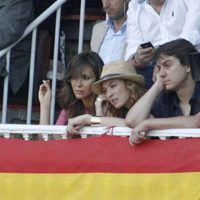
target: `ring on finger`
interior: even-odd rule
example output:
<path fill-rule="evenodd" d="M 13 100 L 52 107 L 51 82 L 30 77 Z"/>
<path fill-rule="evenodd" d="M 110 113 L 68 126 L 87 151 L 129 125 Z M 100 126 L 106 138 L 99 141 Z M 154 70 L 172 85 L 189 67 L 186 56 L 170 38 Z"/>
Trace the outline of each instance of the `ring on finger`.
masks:
<path fill-rule="evenodd" d="M 99 97 L 96 98 L 97 101 L 101 101 L 101 98 Z"/>

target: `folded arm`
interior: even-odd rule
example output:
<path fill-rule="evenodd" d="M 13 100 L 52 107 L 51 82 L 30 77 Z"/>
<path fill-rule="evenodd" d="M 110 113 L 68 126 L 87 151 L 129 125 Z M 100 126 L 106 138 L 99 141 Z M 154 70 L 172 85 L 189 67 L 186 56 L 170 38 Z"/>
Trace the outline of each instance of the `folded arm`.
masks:
<path fill-rule="evenodd" d="M 132 128 L 133 128 L 146 119 L 149 118 L 151 109 L 154 102 L 158 94 L 162 91 L 163 87 L 163 86 L 159 77 L 158 77 L 156 81 L 150 89 L 137 101 L 129 111 L 127 115 L 125 120 L 127 125 Z"/>
<path fill-rule="evenodd" d="M 147 119 L 142 122 L 135 127 L 132 131 L 129 140 L 132 145 L 140 143 L 145 137 L 148 132 L 148 131 L 153 130 L 169 129 L 178 128 L 200 128 L 200 112 L 195 115 L 191 116 L 185 116 L 166 118 L 155 118 Z"/>
<path fill-rule="evenodd" d="M 84 115 L 83 115 L 69 119 L 68 124 L 68 132 L 72 134 L 79 134 L 80 129 L 84 126 L 89 126 L 93 125 L 92 118 L 94 116 L 88 115 L 90 114 L 86 114 Z M 98 119 L 98 125 L 101 126 L 126 126 L 125 120 L 123 118 L 111 117 L 97 117 Z"/>

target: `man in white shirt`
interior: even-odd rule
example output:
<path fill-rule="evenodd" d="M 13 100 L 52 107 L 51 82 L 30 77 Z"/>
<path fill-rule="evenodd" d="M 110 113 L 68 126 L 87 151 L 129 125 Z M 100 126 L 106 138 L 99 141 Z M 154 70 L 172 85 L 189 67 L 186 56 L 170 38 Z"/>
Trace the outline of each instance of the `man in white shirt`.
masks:
<path fill-rule="evenodd" d="M 182 38 L 186 39 L 192 43 L 200 51 L 200 0 L 132 0 L 129 5 L 129 8 L 127 12 L 127 46 L 125 58 L 127 60 L 132 60 L 133 63 L 138 70 L 138 72 L 143 74 L 147 80 L 152 78 L 153 65 L 149 64 L 151 61 L 152 55 L 155 50 L 151 47 L 147 48 L 143 48 L 140 46 L 142 43 L 151 42 L 155 48 L 160 45 L 167 42 L 178 38 Z"/>
<path fill-rule="evenodd" d="M 93 28 L 91 39 L 91 50 L 96 52 L 100 55 L 103 60 L 105 64 L 111 61 L 123 59 L 121 60 L 124 60 L 126 45 L 126 26 L 127 28 L 126 21 L 127 18 L 126 13 L 127 9 L 129 0 L 102 0 L 103 8 L 106 13 L 107 17 L 108 18 L 104 21 L 96 24 Z"/>

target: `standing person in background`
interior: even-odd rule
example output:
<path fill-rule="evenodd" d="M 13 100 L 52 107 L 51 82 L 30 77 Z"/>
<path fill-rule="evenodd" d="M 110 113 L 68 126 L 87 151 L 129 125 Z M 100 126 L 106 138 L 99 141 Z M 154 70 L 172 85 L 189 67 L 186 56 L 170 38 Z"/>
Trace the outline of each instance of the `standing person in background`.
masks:
<path fill-rule="evenodd" d="M 94 83 L 92 88 L 93 92 L 98 95 L 96 103 L 95 101 L 96 107 L 96 115 L 87 114 L 76 117 L 69 120 L 68 127 L 68 132 L 75 134 L 79 134 L 79 131 L 83 126 L 88 125 L 113 126 L 126 126 L 125 117 L 128 111 L 140 98 L 145 92 L 143 85 L 144 85 L 144 80 L 143 76 L 137 74 L 134 68 L 131 63 L 123 61 L 113 61 L 104 65 L 100 80 Z"/>
<path fill-rule="evenodd" d="M 64 125 L 68 124 L 68 119 L 74 117 L 84 114 L 84 113 L 95 114 L 95 105 L 96 95 L 93 93 L 91 88 L 93 83 L 99 79 L 102 69 L 103 65 L 103 61 L 96 53 L 92 52 L 84 52 L 86 53 L 81 53 L 74 56 L 68 64 L 67 69 L 65 73 L 62 86 L 58 94 L 58 101 L 62 109 L 56 123 L 58 125 Z M 40 124 L 49 124 L 50 115 L 51 95 L 51 91 L 50 87 L 49 82 L 45 81 L 40 87 L 38 93 L 40 105 Z"/>
<path fill-rule="evenodd" d="M 103 8 L 103 9 L 106 13 L 107 17 L 106 21 L 101 22 L 94 25 L 92 32 L 91 41 L 91 49 L 99 54 L 103 60 L 105 64 L 111 61 L 118 60 L 124 60 L 126 45 L 126 26 L 127 28 L 126 20 L 127 18 L 126 13 L 128 6 L 129 0 L 102 0 Z"/>
<path fill-rule="evenodd" d="M 32 0 L 0 0 L 0 51 L 17 41 L 23 34 L 26 27 L 33 19 L 33 11 Z M 9 80 L 11 92 L 15 94 L 19 91 L 22 86 L 27 78 L 28 71 L 30 60 L 30 53 L 31 41 L 29 37 L 27 37 L 23 40 L 12 49 L 10 65 Z M 6 68 L 6 60 L 5 56 L 2 58 L 0 58 L 0 87 L 2 92 L 3 84 L 3 78 L 8 75 Z"/>
<path fill-rule="evenodd" d="M 133 129 L 130 139 L 131 144 L 136 144 L 142 141 L 144 137 L 149 130 L 159 129 L 182 128 L 200 128 L 200 82 L 194 80 L 192 73 L 195 66 L 191 64 L 190 58 L 190 54 L 197 53 L 197 51 L 193 45 L 188 41 L 183 39 L 179 39 L 163 44 L 156 50 L 155 55 L 156 66 L 158 69 L 157 79 L 151 88 L 146 93 L 129 111 L 126 118 L 127 125 Z M 150 115 L 156 118 L 149 118 Z"/>
<path fill-rule="evenodd" d="M 155 48 L 162 44 L 170 41 L 175 39 L 182 38 L 186 39 L 192 43 L 200 51 L 200 0 L 176 0 L 178 1 L 170 0 L 132 0 L 129 5 L 129 8 L 127 12 L 127 46 L 125 60 L 131 60 L 136 68 L 138 73 L 143 74 L 146 80 L 146 87 L 149 88 L 152 84 L 152 77 L 154 66 L 152 62 L 152 56 L 155 49 L 151 47 L 146 48 L 142 48 L 141 44 L 148 42 L 151 42 Z"/>

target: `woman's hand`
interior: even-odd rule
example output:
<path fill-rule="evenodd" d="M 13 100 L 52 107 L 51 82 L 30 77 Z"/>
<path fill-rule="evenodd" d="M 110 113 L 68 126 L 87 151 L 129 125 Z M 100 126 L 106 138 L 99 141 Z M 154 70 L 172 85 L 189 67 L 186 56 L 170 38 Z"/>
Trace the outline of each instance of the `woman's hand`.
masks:
<path fill-rule="evenodd" d="M 147 125 L 148 121 L 146 120 L 142 122 L 135 127 L 131 132 L 131 134 L 129 138 L 129 143 L 133 146 L 134 146 L 142 142 L 145 138 L 148 130 Z"/>
<path fill-rule="evenodd" d="M 83 115 L 82 115 L 69 119 L 68 122 L 67 130 L 69 134 L 79 134 L 80 129 L 84 126 L 86 125 L 90 125 L 90 123 L 91 115 L 87 114 Z"/>
<path fill-rule="evenodd" d="M 106 98 L 104 94 L 100 94 L 96 99 L 95 104 L 96 112 L 96 116 L 106 116 L 108 111 L 108 103 Z"/>
<path fill-rule="evenodd" d="M 50 112 L 51 96 L 51 92 L 50 85 L 49 81 L 43 81 L 43 84 L 40 85 L 38 93 L 38 96 L 40 104 L 40 124 L 46 125 L 44 124 L 49 124 L 50 120 Z"/>
<path fill-rule="evenodd" d="M 50 84 L 49 80 L 43 81 L 43 84 L 40 85 L 38 93 L 38 96 L 40 104 L 46 106 L 50 106 L 51 100 L 51 91 Z"/>

